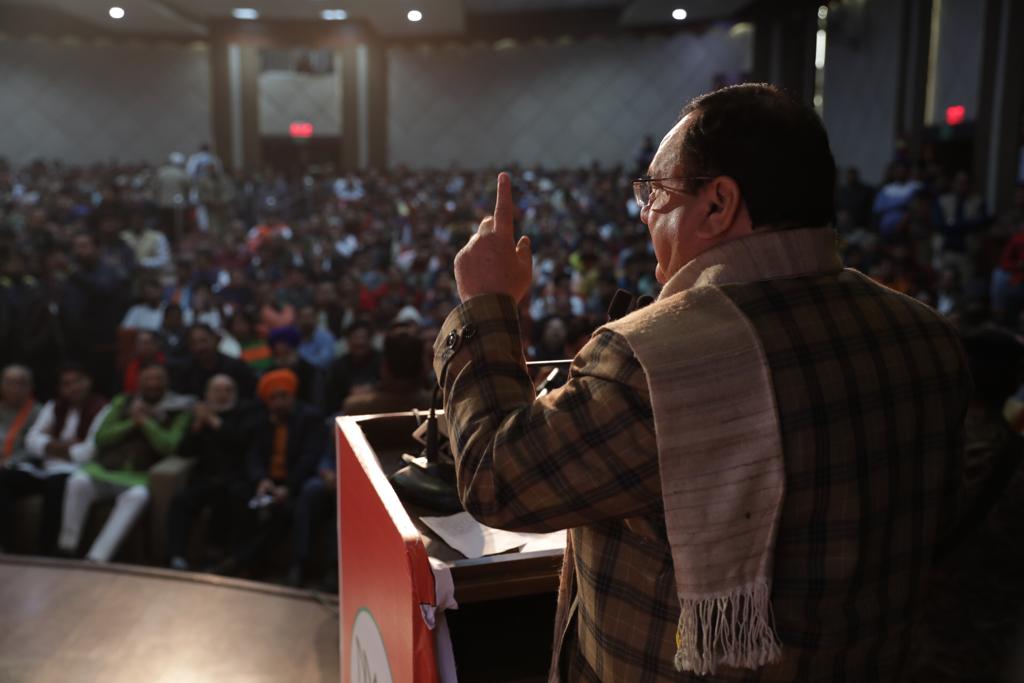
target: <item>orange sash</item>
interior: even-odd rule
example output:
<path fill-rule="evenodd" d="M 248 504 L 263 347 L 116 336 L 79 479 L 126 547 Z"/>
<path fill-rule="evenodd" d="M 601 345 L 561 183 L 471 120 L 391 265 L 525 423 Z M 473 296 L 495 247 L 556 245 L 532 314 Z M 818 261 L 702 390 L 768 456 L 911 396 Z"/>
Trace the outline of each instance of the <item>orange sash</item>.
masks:
<path fill-rule="evenodd" d="M 0 463 L 4 463 L 10 458 L 13 453 L 15 444 L 19 435 L 24 428 L 35 404 L 33 399 L 29 398 L 18 411 L 8 431 L 4 440 L 3 449 L 0 453 Z"/>

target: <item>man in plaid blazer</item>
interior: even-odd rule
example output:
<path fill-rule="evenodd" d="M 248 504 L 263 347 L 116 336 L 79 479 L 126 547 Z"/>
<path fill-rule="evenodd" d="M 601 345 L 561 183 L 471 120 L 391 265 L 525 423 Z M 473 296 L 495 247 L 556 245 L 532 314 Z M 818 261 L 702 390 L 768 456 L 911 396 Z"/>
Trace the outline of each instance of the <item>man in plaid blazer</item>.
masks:
<path fill-rule="evenodd" d="M 633 183 L 643 222 L 650 228 L 663 289 L 657 303 L 597 331 L 575 360 L 566 386 L 537 400 L 523 359 L 516 305 L 528 292 L 532 273 L 529 238 L 515 242 L 510 179 L 499 175 L 496 209 L 455 259 L 455 272 L 462 304 L 448 316 L 435 344 L 435 367 L 442 384 L 461 497 L 468 512 L 486 525 L 524 531 L 570 530 L 551 674 L 553 681 L 895 681 L 900 677 L 934 546 L 955 517 L 962 453 L 962 427 L 970 381 L 955 333 L 934 311 L 841 266 L 830 228 L 835 168 L 823 126 L 813 112 L 769 86 L 744 84 L 696 98 L 663 140 L 646 176 Z M 753 447 L 742 419 L 754 412 L 772 417 L 766 433 L 779 444 L 780 480 L 778 503 L 766 505 L 770 545 L 753 556 L 769 558 L 771 625 L 779 646 L 753 666 L 731 666 L 723 657 L 706 677 L 679 665 L 683 584 L 672 530 L 676 513 L 665 512 L 678 483 L 665 490 L 663 476 L 692 451 L 712 462 Z M 714 331 L 724 317 L 752 341 L 757 364 L 739 373 L 703 360 L 713 357 Z M 694 406 L 732 396 L 741 410 L 730 419 L 664 413 L 664 405 Z M 673 334 L 648 341 L 687 378 L 666 388 L 658 358 L 638 349 L 645 330 L 670 330 Z"/>

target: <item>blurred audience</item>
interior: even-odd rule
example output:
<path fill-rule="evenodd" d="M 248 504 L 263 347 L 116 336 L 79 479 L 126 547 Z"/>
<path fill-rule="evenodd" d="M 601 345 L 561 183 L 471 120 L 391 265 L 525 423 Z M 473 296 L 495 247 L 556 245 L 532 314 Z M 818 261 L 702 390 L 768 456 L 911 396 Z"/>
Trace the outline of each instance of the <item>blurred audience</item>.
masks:
<path fill-rule="evenodd" d="M 352 391 L 345 399 L 342 408 L 343 413 L 352 415 L 377 414 L 430 408 L 430 393 L 425 388 L 424 344 L 422 339 L 406 331 L 399 330 L 388 334 L 385 338 L 380 367 L 380 380 L 371 388 Z"/>
<path fill-rule="evenodd" d="M 1009 668 L 1018 650 L 1022 614 L 1024 610 L 1024 548 L 1019 541 L 1024 529 L 1024 437 L 1013 431 L 1002 414 L 1007 399 L 1019 389 L 1024 365 L 1024 345 L 1013 336 L 995 328 L 972 332 L 963 339 L 975 387 L 965 423 L 966 440 L 964 473 L 960 483 L 962 512 L 959 523 L 940 550 L 929 584 L 928 598 L 920 618 L 913 661 L 908 681 L 926 683 L 953 681 L 1009 681 Z"/>
<path fill-rule="evenodd" d="M 430 341 L 459 298 L 450 272 L 454 255 L 493 207 L 496 170 L 375 170 L 343 175 L 327 164 L 280 173 L 267 169 L 241 169 L 228 176 L 220 160 L 205 146 L 188 158 L 176 153 L 161 166 L 102 164 L 80 167 L 45 161 L 14 169 L 0 160 L 0 359 L 11 369 L 0 394 L 1 481 L 20 481 L 0 505 L 37 491 L 59 506 L 64 480 L 92 457 L 90 431 L 105 400 L 120 390 L 117 425 L 132 425 L 135 446 L 143 450 L 145 411 L 168 415 L 154 370 L 148 394 L 141 377 L 150 365 L 164 365 L 175 393 L 204 398 L 196 406 L 179 452 L 197 463 L 168 523 L 175 567 L 189 564 L 188 536 L 203 507 L 212 508 L 211 539 L 220 541 L 239 531 L 249 547 L 272 530 L 289 528 L 299 539 L 290 572 L 294 580 L 308 570 L 308 539 L 334 491 L 333 458 L 318 462 L 325 449 L 294 441 L 305 423 L 324 439 L 320 416 L 397 410 L 429 403 Z M 930 304 L 967 331 L 994 320 L 1019 333 L 1024 301 L 1024 186 L 1017 187 L 1013 204 L 993 218 L 966 172 L 901 160 L 891 164 L 877 190 L 848 167 L 835 202 L 845 263 Z M 629 170 L 594 166 L 575 169 L 512 168 L 517 228 L 533 240 L 534 288 L 520 307 L 522 345 L 532 360 L 570 358 L 601 322 L 615 289 L 657 295 L 653 253 L 631 192 Z M 146 504 L 145 466 L 157 453 L 152 451 L 113 483 L 78 470 L 66 548 L 79 543 L 75 526 L 92 498 L 122 496 L 119 533 L 109 532 L 94 556 L 109 557 L 130 521 Z M 292 407 L 267 411 L 256 428 L 257 381 L 287 376 Z M 26 371 L 35 377 L 34 394 L 44 405 L 34 426 L 24 391 Z M 274 501 L 268 510 L 247 508 L 257 489 Z M 241 453 L 254 457 L 264 475 L 253 481 Z M 235 561 L 253 555 L 237 544 L 226 543 Z M 121 442 L 103 431 L 101 456 Z M 536 369 L 539 382 L 551 367 Z M 629 165 L 647 156 L 649 144 Z M 273 439 L 289 433 L 284 447 Z M 564 371 L 548 387 L 565 382 Z"/>

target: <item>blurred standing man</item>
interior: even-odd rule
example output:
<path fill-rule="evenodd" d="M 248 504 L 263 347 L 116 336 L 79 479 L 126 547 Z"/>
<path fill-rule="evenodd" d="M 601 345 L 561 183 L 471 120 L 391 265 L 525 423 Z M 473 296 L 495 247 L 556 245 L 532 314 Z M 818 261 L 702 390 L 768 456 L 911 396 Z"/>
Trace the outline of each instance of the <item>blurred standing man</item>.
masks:
<path fill-rule="evenodd" d="M 223 165 L 221 161 L 210 149 L 209 145 L 205 143 L 200 146 L 199 150 L 191 155 L 186 164 L 186 171 L 192 182 L 190 199 L 195 208 L 196 226 L 205 233 L 209 228 L 209 217 L 206 204 L 210 197 L 208 193 L 209 185 L 204 179 L 223 174 Z M 200 185 L 205 185 L 205 191 L 201 192 Z"/>
<path fill-rule="evenodd" d="M 571 529 L 559 600 L 552 681 L 767 681 L 898 680 L 905 665 L 911 625 L 936 544 L 956 505 L 969 377 L 955 333 L 934 311 L 841 266 L 831 228 L 836 170 L 824 128 L 814 112 L 770 86 L 749 84 L 720 90 L 694 99 L 660 145 L 646 176 L 634 182 L 636 200 L 652 237 L 662 291 L 656 302 L 598 330 L 575 359 L 567 385 L 536 400 L 521 350 L 516 304 L 530 290 L 532 269 L 529 240 L 515 242 L 510 179 L 499 175 L 496 208 L 454 260 L 461 306 L 447 317 L 435 345 L 435 369 L 442 383 L 461 496 L 467 510 L 486 525 L 524 531 Z"/>
<path fill-rule="evenodd" d="M 158 169 L 154 184 L 155 201 L 158 208 L 160 227 L 165 235 L 180 238 L 180 233 L 184 225 L 184 213 L 190 189 L 190 178 L 185 169 L 185 156 L 179 152 L 174 152 L 169 155 L 168 162 Z"/>

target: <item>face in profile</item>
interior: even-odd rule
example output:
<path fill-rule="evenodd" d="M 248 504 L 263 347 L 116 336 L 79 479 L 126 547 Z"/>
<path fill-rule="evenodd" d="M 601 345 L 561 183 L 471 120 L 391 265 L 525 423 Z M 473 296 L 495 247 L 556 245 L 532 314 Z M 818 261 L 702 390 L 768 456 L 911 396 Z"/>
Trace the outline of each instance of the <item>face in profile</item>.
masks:
<path fill-rule="evenodd" d="M 349 354 L 354 357 L 359 357 L 367 355 L 370 350 L 370 336 L 369 331 L 365 328 L 358 328 L 349 333 L 347 340 L 349 350 Z"/>
<path fill-rule="evenodd" d="M 202 358 L 207 357 L 216 352 L 216 339 L 210 332 L 202 328 L 194 328 L 189 335 L 189 349 L 193 356 Z"/>
<path fill-rule="evenodd" d="M 205 401 L 215 410 L 226 410 L 235 405 L 237 398 L 237 390 L 234 381 L 229 377 L 225 375 L 217 375 L 210 379 L 206 389 Z"/>
<path fill-rule="evenodd" d="M 89 394 L 91 390 L 91 381 L 88 376 L 77 370 L 69 370 L 62 373 L 59 382 L 58 393 L 61 399 L 75 405 L 80 404 Z"/>
<path fill-rule="evenodd" d="M 5 370 L 0 381 L 0 398 L 10 405 L 20 405 L 24 403 L 32 393 L 32 381 L 30 375 L 22 368 L 16 367 L 12 367 Z"/>
<path fill-rule="evenodd" d="M 146 403 L 154 404 L 159 402 L 163 397 L 166 392 L 167 386 L 167 375 L 166 370 L 161 366 L 155 365 L 147 368 L 139 375 L 139 394 Z"/>
<path fill-rule="evenodd" d="M 287 415 L 291 413 L 294 407 L 295 401 L 294 395 L 287 391 L 282 390 L 278 390 L 271 393 L 267 399 L 267 406 L 269 411 L 275 415 Z"/>
<path fill-rule="evenodd" d="M 95 244 L 91 236 L 85 235 L 78 235 L 74 240 L 72 244 L 72 252 L 76 260 L 80 263 L 90 264 L 95 262 L 97 253 Z"/>
<path fill-rule="evenodd" d="M 156 357 L 160 350 L 159 344 L 155 335 L 146 331 L 140 331 L 136 338 L 135 351 L 137 357 L 144 359 L 152 359 Z"/>

